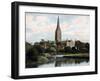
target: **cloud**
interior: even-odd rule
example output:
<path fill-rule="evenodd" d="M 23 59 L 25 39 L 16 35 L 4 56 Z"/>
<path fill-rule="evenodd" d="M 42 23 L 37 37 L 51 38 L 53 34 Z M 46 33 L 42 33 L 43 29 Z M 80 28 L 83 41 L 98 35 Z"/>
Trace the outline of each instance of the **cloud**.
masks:
<path fill-rule="evenodd" d="M 33 21 L 33 16 L 30 14 L 26 14 L 26 24 L 31 25 Z"/>
<path fill-rule="evenodd" d="M 27 13 L 26 16 L 26 40 L 30 42 L 34 42 L 33 43 L 37 41 L 40 41 L 41 39 L 50 40 L 55 40 L 55 32 L 57 25 L 57 18 L 58 16 L 54 14 L 38 14 L 30 13 L 32 14 Z M 89 20 L 90 22 L 89 18 L 90 20 L 89 16 L 85 16 L 71 15 L 61 15 L 59 16 L 60 22 L 60 26 L 62 33 L 62 40 L 70 39 L 75 40 L 73 39 L 78 39 L 82 41 L 89 41 L 89 36 L 90 24 Z"/>

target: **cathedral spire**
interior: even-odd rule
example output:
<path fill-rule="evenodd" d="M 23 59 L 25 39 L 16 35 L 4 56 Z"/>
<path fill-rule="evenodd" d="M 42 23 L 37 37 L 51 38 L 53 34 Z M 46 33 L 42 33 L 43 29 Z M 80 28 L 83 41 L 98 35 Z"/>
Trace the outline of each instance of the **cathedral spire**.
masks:
<path fill-rule="evenodd" d="M 55 33 L 55 39 L 56 43 L 61 42 L 61 31 L 60 26 L 59 17 L 58 15 L 57 23 L 57 27 Z"/>
<path fill-rule="evenodd" d="M 59 15 L 58 17 L 57 24 L 57 28 L 59 28 Z"/>

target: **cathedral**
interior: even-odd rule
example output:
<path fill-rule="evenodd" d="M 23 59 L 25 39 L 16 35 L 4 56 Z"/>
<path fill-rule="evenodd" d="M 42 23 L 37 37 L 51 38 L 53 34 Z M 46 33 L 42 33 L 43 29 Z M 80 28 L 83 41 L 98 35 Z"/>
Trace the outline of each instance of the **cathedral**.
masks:
<path fill-rule="evenodd" d="M 75 52 L 75 50 L 83 52 L 81 51 L 84 50 L 85 50 L 85 52 L 89 51 L 89 43 L 85 43 L 80 41 L 81 40 L 70 40 L 72 39 L 69 40 L 66 34 L 65 37 L 66 35 L 66 39 L 63 38 L 63 32 L 64 34 L 63 30 L 63 28 L 61 32 L 60 21 L 59 17 L 58 15 L 57 22 L 57 23 L 55 31 L 55 40 L 51 41 L 53 40 L 47 40 L 43 39 L 42 38 L 40 42 L 35 42 L 34 45 L 35 47 L 39 47 L 37 46 L 41 47 L 41 49 L 39 48 L 39 49 L 44 51 L 42 52 L 48 53 L 52 53 L 56 52 L 56 54 L 66 53 L 70 52 L 73 53 L 73 49 Z"/>
<path fill-rule="evenodd" d="M 64 47 L 68 47 L 66 46 L 73 47 L 75 46 L 75 42 L 71 40 L 68 40 L 62 41 L 62 34 L 60 26 L 59 16 L 58 15 L 57 23 L 57 27 L 55 31 L 55 39 L 56 45 L 58 49 L 58 50 L 63 48 Z"/>
<path fill-rule="evenodd" d="M 36 41 L 35 45 L 39 45 L 44 48 L 46 49 L 50 47 L 51 43 L 52 42 L 57 49 L 57 51 L 58 51 L 65 48 L 66 47 L 74 47 L 75 46 L 75 42 L 71 40 L 62 40 L 62 34 L 60 26 L 60 22 L 59 15 L 57 19 L 57 24 L 55 32 L 55 42 L 51 41 L 47 40 L 49 41 L 45 41 L 43 38 L 40 42 L 41 43 L 37 43 Z"/>
<path fill-rule="evenodd" d="M 62 42 L 61 44 L 62 39 L 61 41 L 62 36 L 61 35 L 61 31 L 59 22 L 59 18 L 58 16 L 57 23 L 57 27 L 55 31 L 55 39 L 57 50 L 61 49 L 62 47 Z"/>
<path fill-rule="evenodd" d="M 55 33 L 55 40 L 56 44 L 61 42 L 61 31 L 59 23 L 59 16 L 57 22 L 57 27 Z"/>

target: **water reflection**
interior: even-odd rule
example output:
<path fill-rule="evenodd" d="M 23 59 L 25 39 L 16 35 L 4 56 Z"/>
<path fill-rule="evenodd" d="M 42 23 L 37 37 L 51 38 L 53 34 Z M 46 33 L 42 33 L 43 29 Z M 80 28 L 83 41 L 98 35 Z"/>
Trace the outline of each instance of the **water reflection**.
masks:
<path fill-rule="evenodd" d="M 84 62 L 88 63 L 89 59 L 85 59 L 73 58 L 75 59 L 71 58 L 56 58 L 55 65 L 55 67 L 60 66 L 62 66 L 70 64 L 75 64 L 73 65 L 78 64 L 79 64 L 83 62 Z"/>
<path fill-rule="evenodd" d="M 37 66 L 41 68 L 52 67 L 58 67 L 71 66 L 76 66 L 89 65 L 89 59 L 85 59 L 73 58 L 69 58 L 57 57 L 55 60 L 55 61 L 45 64 L 44 64 Z"/>

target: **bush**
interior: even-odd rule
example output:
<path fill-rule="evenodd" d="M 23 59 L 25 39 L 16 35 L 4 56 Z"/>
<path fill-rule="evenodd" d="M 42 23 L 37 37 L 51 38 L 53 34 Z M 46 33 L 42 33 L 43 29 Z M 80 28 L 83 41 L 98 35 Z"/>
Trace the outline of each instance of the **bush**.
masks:
<path fill-rule="evenodd" d="M 38 58 L 39 53 L 36 48 L 32 47 L 31 49 L 26 52 L 26 61 L 30 61 L 29 60 L 33 61 L 37 61 L 37 56 Z"/>
<path fill-rule="evenodd" d="M 51 48 L 47 48 L 45 52 L 48 53 L 56 52 L 56 49 L 53 47 L 49 47 Z"/>
<path fill-rule="evenodd" d="M 72 53 L 72 48 L 70 47 L 65 47 L 64 50 L 66 53 Z"/>
<path fill-rule="evenodd" d="M 49 61 L 47 57 L 41 56 L 39 56 L 38 59 L 38 63 L 41 64 L 47 63 Z"/>
<path fill-rule="evenodd" d="M 74 47 L 72 47 L 72 53 L 77 53 L 79 51 Z"/>
<path fill-rule="evenodd" d="M 48 58 L 49 57 L 50 57 L 52 56 L 48 53 L 44 53 L 44 56 Z"/>
<path fill-rule="evenodd" d="M 45 52 L 45 49 L 39 45 L 37 45 L 33 47 L 36 48 L 39 53 L 40 54 Z"/>

